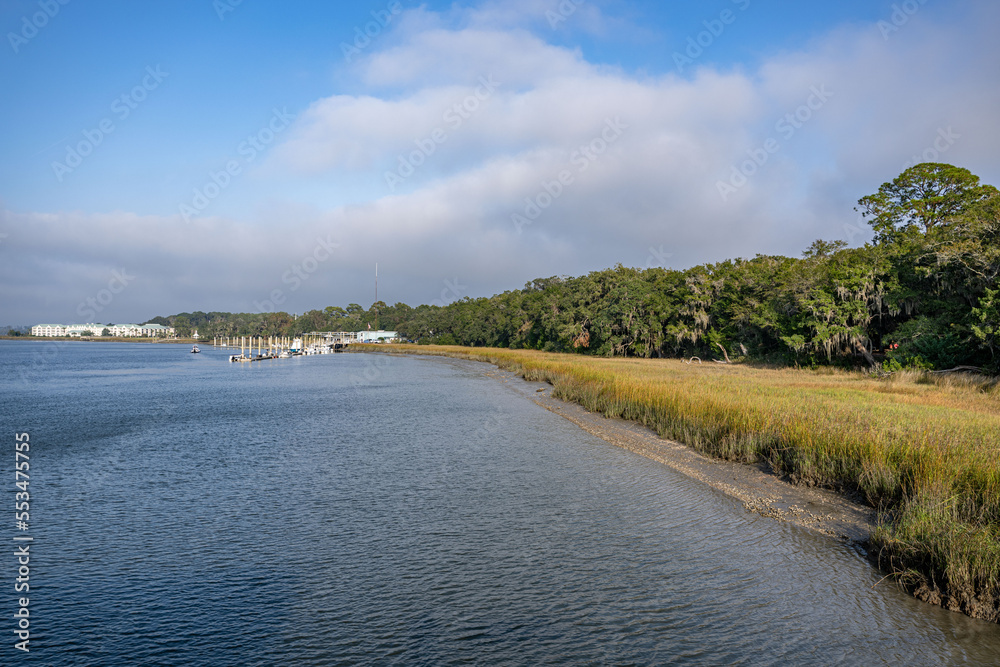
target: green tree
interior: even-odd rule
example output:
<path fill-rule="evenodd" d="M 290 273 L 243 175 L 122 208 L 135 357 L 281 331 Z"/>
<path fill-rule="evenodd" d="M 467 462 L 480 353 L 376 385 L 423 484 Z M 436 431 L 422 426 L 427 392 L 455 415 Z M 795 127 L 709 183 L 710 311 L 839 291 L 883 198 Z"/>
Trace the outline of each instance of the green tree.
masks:
<path fill-rule="evenodd" d="M 973 206 L 996 195 L 997 191 L 993 186 L 979 184 L 979 178 L 966 169 L 939 163 L 921 163 L 904 171 L 892 181 L 882 184 L 877 193 L 863 197 L 858 201 L 860 210 L 874 230 L 878 242 L 894 241 L 900 234 L 915 230 L 926 234 L 937 226 L 953 219 Z"/>
<path fill-rule="evenodd" d="M 842 240 L 833 241 L 815 240 L 807 250 L 803 252 L 803 257 L 808 258 L 826 257 L 848 246 L 847 242 Z"/>
<path fill-rule="evenodd" d="M 188 337 L 191 333 L 191 324 L 189 318 L 185 315 L 174 316 L 172 325 L 175 329 L 177 337 Z"/>
<path fill-rule="evenodd" d="M 971 328 L 974 335 L 989 352 L 994 365 L 996 365 L 996 357 L 997 345 L 1000 340 L 1000 289 L 986 291 L 977 308 L 972 309 L 974 323 Z"/>
<path fill-rule="evenodd" d="M 891 183 L 884 183 L 876 194 L 858 200 L 876 233 L 876 244 L 892 268 L 885 295 L 886 314 L 872 328 L 887 341 L 900 344 L 899 352 L 894 353 L 902 362 L 920 366 L 949 366 L 956 363 L 975 365 L 988 363 L 993 357 L 993 339 L 988 332 L 989 323 L 979 320 L 973 309 L 988 313 L 987 290 L 996 288 L 1000 267 L 1000 191 L 989 185 L 980 185 L 979 178 L 966 170 L 948 165 L 926 163 L 906 170 Z"/>

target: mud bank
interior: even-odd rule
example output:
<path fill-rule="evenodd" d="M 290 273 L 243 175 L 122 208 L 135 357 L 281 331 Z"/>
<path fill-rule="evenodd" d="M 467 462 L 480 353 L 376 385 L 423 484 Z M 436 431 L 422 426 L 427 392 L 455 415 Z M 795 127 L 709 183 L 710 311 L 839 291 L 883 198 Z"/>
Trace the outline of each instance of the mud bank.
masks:
<path fill-rule="evenodd" d="M 483 373 L 494 378 L 548 410 L 572 422 L 584 430 L 614 445 L 656 461 L 740 501 L 746 510 L 768 518 L 790 523 L 850 545 L 864 551 L 875 516 L 873 509 L 828 490 L 794 485 L 776 476 L 762 467 L 734 463 L 709 458 L 680 443 L 662 438 L 652 431 L 638 424 L 589 412 L 577 404 L 567 402 L 552 396 L 552 386 L 547 383 L 525 380 L 514 372 L 502 370 L 488 364 Z M 479 365 L 487 362 L 465 362 Z"/>
<path fill-rule="evenodd" d="M 472 368 L 502 383 L 542 407 L 572 422 L 582 429 L 614 445 L 656 461 L 740 501 L 745 509 L 765 517 L 792 524 L 847 544 L 867 556 L 867 542 L 876 517 L 874 509 L 830 490 L 794 484 L 776 475 L 763 465 L 749 465 L 710 458 L 681 443 L 662 438 L 650 429 L 636 423 L 591 412 L 577 404 L 554 397 L 552 385 L 546 382 L 527 380 L 516 372 L 500 369 L 489 362 L 452 356 L 429 354 L 414 355 L 399 352 L 366 349 L 365 352 L 376 352 L 393 356 L 418 356 Z"/>

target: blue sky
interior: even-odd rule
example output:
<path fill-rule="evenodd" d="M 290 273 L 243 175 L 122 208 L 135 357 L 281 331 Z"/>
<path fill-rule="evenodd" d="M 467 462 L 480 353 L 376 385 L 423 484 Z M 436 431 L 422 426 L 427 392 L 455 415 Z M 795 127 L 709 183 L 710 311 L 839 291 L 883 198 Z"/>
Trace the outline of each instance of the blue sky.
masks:
<path fill-rule="evenodd" d="M 815 3 L 724 0 L 703 3 L 612 0 L 522 0 L 447 3 L 379 2 L 104 2 L 17 0 L 0 3 L 0 91 L 0 324 L 79 321 L 87 299 L 105 293 L 117 270 L 132 278 L 99 308 L 99 321 L 136 321 L 184 310 L 301 311 L 352 302 L 371 304 L 374 262 L 380 264 L 380 299 L 414 305 L 516 289 L 535 277 L 582 273 L 615 265 L 684 267 L 759 253 L 796 255 L 815 238 L 866 241 L 852 204 L 919 157 L 966 166 L 989 183 L 1000 184 L 998 48 L 994 40 L 1000 9 L 986 0 Z"/>

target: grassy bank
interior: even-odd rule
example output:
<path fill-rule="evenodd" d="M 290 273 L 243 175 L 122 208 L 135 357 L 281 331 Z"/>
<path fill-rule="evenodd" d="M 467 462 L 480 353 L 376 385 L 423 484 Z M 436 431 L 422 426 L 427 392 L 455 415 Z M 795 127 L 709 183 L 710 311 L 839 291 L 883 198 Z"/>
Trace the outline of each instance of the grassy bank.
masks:
<path fill-rule="evenodd" d="M 913 374 L 881 381 L 856 373 L 831 370 L 760 369 L 741 365 L 687 364 L 678 360 L 648 360 L 589 357 L 531 351 L 438 346 L 376 345 L 373 350 L 452 356 L 487 361 L 531 379 L 551 382 L 558 397 L 578 403 L 590 411 L 639 422 L 667 438 L 677 440 L 710 455 L 743 462 L 766 461 L 775 471 L 797 482 L 860 492 L 879 512 L 879 522 L 871 537 L 872 551 L 880 566 L 894 574 L 920 598 L 981 618 L 1000 622 L 1000 389 L 994 383 Z"/>

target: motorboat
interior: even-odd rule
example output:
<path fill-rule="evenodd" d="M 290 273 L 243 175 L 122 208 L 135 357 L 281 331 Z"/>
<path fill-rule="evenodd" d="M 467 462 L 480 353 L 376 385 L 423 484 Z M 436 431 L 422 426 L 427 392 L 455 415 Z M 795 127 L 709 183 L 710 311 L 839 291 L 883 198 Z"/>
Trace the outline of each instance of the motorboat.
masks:
<path fill-rule="evenodd" d="M 198 346 L 196 345 L 194 345 L 191 350 L 191 353 L 200 353 L 200 350 Z"/>

